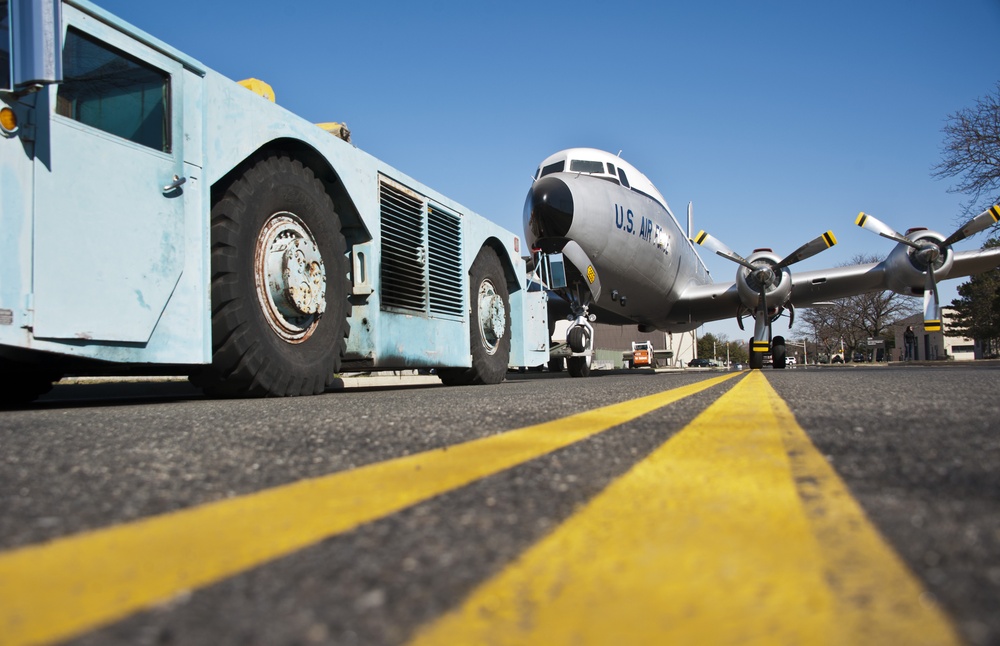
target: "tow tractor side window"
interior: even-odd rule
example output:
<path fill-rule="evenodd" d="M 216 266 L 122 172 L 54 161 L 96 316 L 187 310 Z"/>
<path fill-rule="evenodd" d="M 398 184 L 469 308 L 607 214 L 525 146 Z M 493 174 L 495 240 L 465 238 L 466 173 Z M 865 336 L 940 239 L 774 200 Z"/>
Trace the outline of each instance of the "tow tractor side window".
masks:
<path fill-rule="evenodd" d="M 10 49 L 11 43 L 10 39 L 9 16 L 9 4 L 8 0 L 0 0 L 0 89 L 11 89 Z"/>
<path fill-rule="evenodd" d="M 63 62 L 64 80 L 58 88 L 56 113 L 136 143 L 164 152 L 170 152 L 171 145 L 169 100 L 170 96 L 170 79 L 169 75 L 70 27 L 66 37 Z"/>

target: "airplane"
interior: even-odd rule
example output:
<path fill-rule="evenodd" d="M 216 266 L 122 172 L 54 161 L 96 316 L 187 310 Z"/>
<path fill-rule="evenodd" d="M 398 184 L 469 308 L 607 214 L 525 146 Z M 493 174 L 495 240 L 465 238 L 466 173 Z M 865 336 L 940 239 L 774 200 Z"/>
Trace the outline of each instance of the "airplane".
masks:
<path fill-rule="evenodd" d="M 617 155 L 591 148 L 572 148 L 552 154 L 539 164 L 525 201 L 523 214 L 526 243 L 534 252 L 543 286 L 550 291 L 550 321 L 564 314 L 571 323 L 566 338 L 573 355 L 567 358 L 567 371 L 576 378 L 590 373 L 594 320 L 617 325 L 637 325 L 640 331 L 686 332 L 712 321 L 735 317 L 743 330 L 744 317 L 755 321 L 749 363 L 750 369 L 762 369 L 766 353 L 772 354 L 772 368 L 785 368 L 787 360 L 784 337 L 772 334 L 772 324 L 787 311 L 791 328 L 796 309 L 867 292 L 889 290 L 906 295 L 923 295 L 925 327 L 928 331 L 940 330 L 939 281 L 976 274 L 1000 266 L 1000 248 L 956 252 L 951 245 L 1000 222 L 1000 206 L 994 206 L 975 217 L 947 237 L 926 228 L 910 228 L 904 235 L 869 214 L 859 213 L 855 224 L 897 243 L 882 262 L 794 273 L 791 266 L 836 244 L 835 236 L 829 230 L 783 257 L 763 247 L 744 257 L 704 231 L 691 235 L 690 209 L 686 233 L 661 194 L 647 177 Z M 714 282 L 695 246 L 703 247 L 738 264 L 734 282 Z"/>

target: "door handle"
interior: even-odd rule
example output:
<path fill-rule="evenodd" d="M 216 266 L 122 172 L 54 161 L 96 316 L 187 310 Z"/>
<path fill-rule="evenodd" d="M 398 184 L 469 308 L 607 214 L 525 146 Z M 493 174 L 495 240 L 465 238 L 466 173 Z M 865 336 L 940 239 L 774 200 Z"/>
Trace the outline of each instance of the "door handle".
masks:
<path fill-rule="evenodd" d="M 187 177 L 181 177 L 175 174 L 172 182 L 162 188 L 162 193 L 167 193 L 179 188 L 181 186 L 187 181 Z"/>

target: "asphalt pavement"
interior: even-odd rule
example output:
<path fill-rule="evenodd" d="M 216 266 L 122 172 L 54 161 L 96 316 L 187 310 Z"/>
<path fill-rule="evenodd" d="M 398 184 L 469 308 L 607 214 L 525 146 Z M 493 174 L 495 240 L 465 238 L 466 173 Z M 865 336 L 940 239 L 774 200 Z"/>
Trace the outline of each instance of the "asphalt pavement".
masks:
<path fill-rule="evenodd" d="M 433 454 L 443 459 L 463 443 L 501 441 L 513 431 L 553 421 L 558 435 L 594 422 L 569 416 L 622 403 L 603 417 L 599 431 L 479 474 L 343 530 L 324 530 L 304 547 L 266 553 L 256 565 L 174 589 L 159 601 L 60 633 L 77 644 L 399 644 L 415 638 L 576 519 L 581 512 L 653 458 L 749 375 L 745 373 L 634 417 L 627 411 L 641 398 L 685 387 L 700 388 L 724 371 L 598 372 L 586 380 L 545 373 L 513 373 L 497 386 L 445 388 L 432 377 L 346 378 L 342 389 L 316 397 L 269 400 L 209 400 L 182 381 L 61 384 L 33 407 L 0 412 L 0 559 L 17 562 L 20 580 L 0 580 L 0 589 L 59 587 L 60 578 L 33 580 L 32 558 L 17 558 L 62 542 L 86 546 L 90 536 L 155 520 L 170 521 L 193 509 L 242 500 L 301 483 L 319 486 L 330 474 L 361 475 L 407 458 Z M 936 604 L 961 639 L 972 644 L 1000 644 L 1000 443 L 998 436 L 1000 369 L 992 365 L 895 365 L 884 367 L 807 367 L 761 372 L 817 450 L 834 471 L 930 605 Z M 379 491 L 389 497 L 419 488 L 415 474 L 391 486 L 380 480 Z M 205 559 L 193 551 L 180 570 L 206 568 Z M 809 509 L 809 478 L 798 477 L 798 493 Z M 321 512 L 308 507 L 294 524 L 310 525 Z M 707 508 L 690 512 L 692 528 L 714 513 Z M 21 620 L 0 614 L 0 634 Z M 728 593 L 721 587 L 713 604 L 725 608 Z M 250 529 L 247 540 L 270 546 Z"/>

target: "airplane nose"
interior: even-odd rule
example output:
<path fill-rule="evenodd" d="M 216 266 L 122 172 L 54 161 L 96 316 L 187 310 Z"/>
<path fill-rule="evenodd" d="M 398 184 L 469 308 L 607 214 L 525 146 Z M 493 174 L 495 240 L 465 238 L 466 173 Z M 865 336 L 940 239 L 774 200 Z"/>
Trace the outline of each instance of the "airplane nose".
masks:
<path fill-rule="evenodd" d="M 555 177 L 543 177 L 533 183 L 525 204 L 526 229 L 537 239 L 566 237 L 572 224 L 574 204 L 571 190 L 563 180 Z"/>

